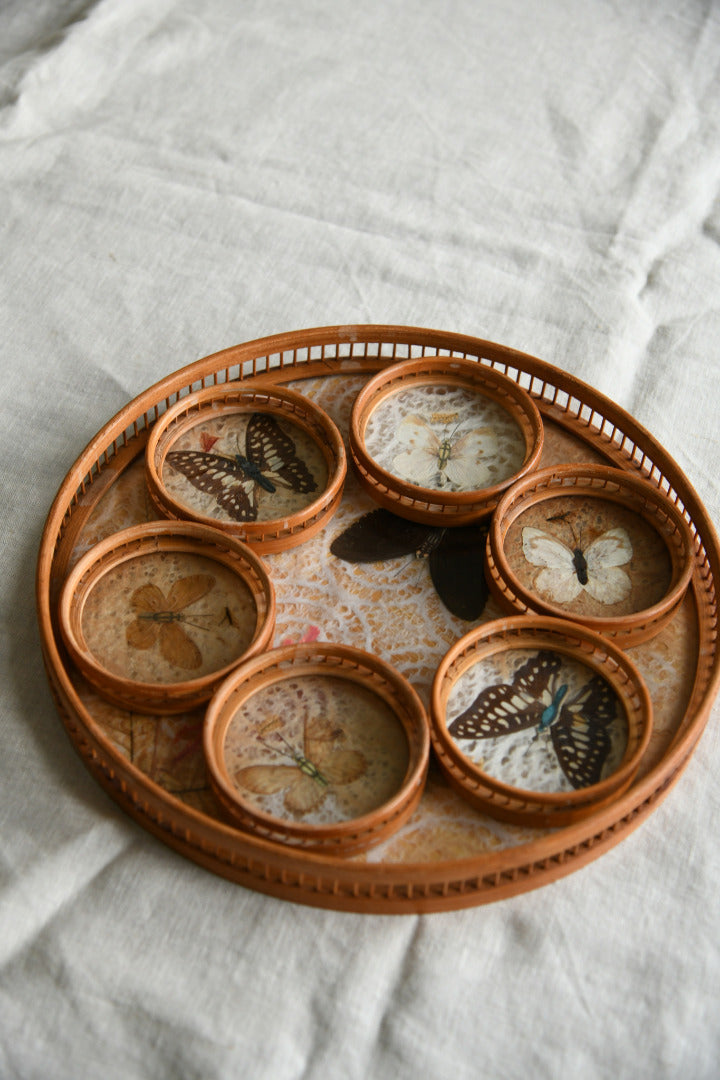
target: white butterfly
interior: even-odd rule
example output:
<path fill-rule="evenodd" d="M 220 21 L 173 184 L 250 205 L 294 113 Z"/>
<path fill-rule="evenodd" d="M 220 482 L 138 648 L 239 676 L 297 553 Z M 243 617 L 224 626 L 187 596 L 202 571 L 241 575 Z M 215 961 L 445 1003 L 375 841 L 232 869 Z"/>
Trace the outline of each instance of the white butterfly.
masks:
<path fill-rule="evenodd" d="M 619 527 L 608 530 L 582 550 L 578 545 L 572 549 L 555 537 L 537 528 L 525 526 L 522 530 L 523 553 L 529 563 L 543 568 L 535 577 L 534 588 L 558 603 L 569 603 L 584 589 L 590 596 L 604 604 L 614 604 L 626 598 L 631 590 L 631 580 L 621 567 L 633 558 L 632 546 L 627 532 Z"/>
<path fill-rule="evenodd" d="M 449 487 L 454 490 L 477 490 L 486 485 L 490 477 L 487 460 L 495 451 L 497 441 L 494 435 L 486 429 L 471 429 L 455 438 L 444 428 L 441 436 L 419 415 L 413 414 L 405 417 L 398 426 L 397 438 L 407 449 L 394 458 L 394 467 L 400 475 L 421 486 L 440 488 Z"/>

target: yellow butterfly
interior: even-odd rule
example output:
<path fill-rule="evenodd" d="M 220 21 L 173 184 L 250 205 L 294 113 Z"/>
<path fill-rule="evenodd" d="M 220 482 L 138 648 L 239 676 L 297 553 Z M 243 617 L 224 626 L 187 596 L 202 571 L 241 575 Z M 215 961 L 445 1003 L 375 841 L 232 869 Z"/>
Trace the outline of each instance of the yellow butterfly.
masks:
<path fill-rule="evenodd" d="M 394 457 L 393 466 L 401 476 L 420 486 L 454 490 L 478 490 L 487 484 L 491 474 L 487 464 L 487 457 L 495 452 L 497 439 L 488 429 L 474 429 L 457 434 L 457 429 L 450 433 L 446 424 L 439 433 L 422 417 L 414 413 L 405 417 L 398 426 L 397 439 L 408 448 Z"/>
<path fill-rule="evenodd" d="M 148 583 L 135 590 L 130 598 L 130 607 L 137 617 L 126 627 L 126 640 L 131 647 L 143 650 L 149 649 L 159 640 L 160 654 L 170 663 L 183 669 L 190 670 L 200 667 L 202 662 L 202 653 L 180 624 L 197 625 L 184 613 L 184 609 L 202 598 L 214 587 L 215 580 L 211 575 L 197 574 L 178 579 L 171 587 L 167 597 L 157 585 Z M 198 614 L 195 618 L 204 618 Z"/>
<path fill-rule="evenodd" d="M 238 784 L 257 794 L 266 795 L 284 791 L 283 805 L 290 813 L 301 816 L 314 810 L 322 804 L 331 788 L 348 784 L 362 776 L 366 772 L 367 764 L 364 755 L 357 751 L 335 747 L 335 743 L 344 736 L 342 730 L 325 719 L 315 718 L 304 722 L 302 753 L 294 747 L 278 732 L 279 747 L 274 746 L 259 735 L 260 741 L 274 753 L 290 759 L 292 764 L 261 764 L 248 766 L 235 772 L 235 779 Z"/>

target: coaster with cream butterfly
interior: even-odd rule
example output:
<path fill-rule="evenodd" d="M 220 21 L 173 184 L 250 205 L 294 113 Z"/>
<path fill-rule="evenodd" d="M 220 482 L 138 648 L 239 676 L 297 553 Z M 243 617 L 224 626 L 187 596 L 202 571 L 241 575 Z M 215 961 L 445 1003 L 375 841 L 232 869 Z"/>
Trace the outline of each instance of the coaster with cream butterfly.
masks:
<path fill-rule="evenodd" d="M 689 584 L 693 562 L 690 534 L 680 513 L 659 489 L 641 477 L 604 466 L 567 466 L 541 470 L 514 485 L 500 502 L 491 527 L 488 542 L 488 578 L 493 592 L 507 610 L 564 616 L 579 621 L 628 645 L 645 640 L 660 630 L 676 610 Z"/>

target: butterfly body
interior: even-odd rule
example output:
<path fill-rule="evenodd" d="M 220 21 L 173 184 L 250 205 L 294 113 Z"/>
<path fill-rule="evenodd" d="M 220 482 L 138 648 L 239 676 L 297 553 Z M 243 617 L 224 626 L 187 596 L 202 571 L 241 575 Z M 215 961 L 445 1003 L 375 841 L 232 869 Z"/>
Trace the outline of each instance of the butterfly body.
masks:
<path fill-rule="evenodd" d="M 281 428 L 273 417 L 262 413 L 252 413 L 247 425 L 245 454 L 237 453 L 231 456 L 202 450 L 181 450 L 168 452 L 166 460 L 169 466 L 181 474 L 200 491 L 214 496 L 218 504 L 234 521 L 255 521 L 257 517 L 257 488 L 273 495 L 280 486 L 305 495 L 317 489 L 317 482 L 305 463 L 298 457 L 294 442 Z M 209 439 L 202 445 L 212 445 Z"/>
<path fill-rule="evenodd" d="M 576 547 L 572 553 L 573 566 L 579 582 L 581 586 L 586 587 L 588 583 L 588 569 L 587 562 L 583 553 L 580 548 Z"/>
<path fill-rule="evenodd" d="M 183 612 L 163 611 L 157 612 L 142 612 L 137 615 L 138 619 L 151 621 L 159 623 L 167 623 L 188 621 L 186 616 Z"/>
<path fill-rule="evenodd" d="M 298 767 L 303 774 L 326 788 L 329 782 L 316 765 L 302 754 L 296 751 L 292 754 Z"/>
<path fill-rule="evenodd" d="M 556 654 L 543 649 L 518 668 L 512 681 L 483 688 L 467 708 L 448 725 L 448 731 L 454 738 L 478 740 L 497 738 L 535 728 L 535 737 L 549 731 L 559 766 L 572 786 L 576 788 L 586 787 L 599 781 L 612 747 L 609 728 L 616 716 L 617 702 L 611 687 L 600 676 L 594 676 L 569 697 L 569 684 L 558 682 L 563 660 Z"/>
<path fill-rule="evenodd" d="M 562 684 L 555 692 L 551 702 L 543 710 L 538 728 L 539 732 L 547 730 L 558 718 L 560 709 L 560 705 L 567 692 L 568 688 L 567 684 Z"/>
<path fill-rule="evenodd" d="M 277 489 L 275 485 L 268 476 L 264 475 L 259 466 L 240 454 L 235 454 L 235 461 L 236 465 L 247 478 L 257 484 L 270 493 L 274 493 Z"/>

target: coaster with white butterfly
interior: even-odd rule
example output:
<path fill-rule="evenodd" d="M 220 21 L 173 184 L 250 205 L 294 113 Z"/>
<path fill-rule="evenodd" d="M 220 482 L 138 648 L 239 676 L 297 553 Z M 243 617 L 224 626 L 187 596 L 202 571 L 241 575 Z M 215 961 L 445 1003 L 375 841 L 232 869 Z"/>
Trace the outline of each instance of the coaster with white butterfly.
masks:
<path fill-rule="evenodd" d="M 652 711 L 649 694 L 637 669 L 625 654 L 601 636 L 563 620 L 525 616 L 493 621 L 461 638 L 443 658 L 434 681 L 431 713 L 433 746 L 445 775 L 466 799 L 482 810 L 504 820 L 549 825 L 569 825 L 618 795 L 631 783 L 651 735 Z"/>
<path fill-rule="evenodd" d="M 537 465 L 542 450 L 543 430 L 539 412 L 529 395 L 510 378 L 483 365 L 446 357 L 432 357 L 394 364 L 371 379 L 356 398 L 352 414 L 350 436 L 351 456 L 361 483 L 376 502 L 400 516 L 423 523 L 446 526 L 472 523 L 491 513 L 504 489 Z"/>
<path fill-rule="evenodd" d="M 146 455 L 146 480 L 155 506 L 165 517 L 195 520 L 229 532 L 263 552 L 278 551 L 308 540 L 325 525 L 340 504 L 347 462 L 341 436 L 329 417 L 316 405 L 291 389 L 270 387 L 248 389 L 219 385 L 202 390 L 181 399 L 156 422 L 149 439 Z"/>
<path fill-rule="evenodd" d="M 491 525 L 488 543 L 489 582 L 496 597 L 510 611 L 556 615 L 571 618 L 613 638 L 625 646 L 646 640 L 658 633 L 674 615 L 688 587 L 692 572 L 692 543 L 687 526 L 678 508 L 655 486 L 639 476 L 601 465 L 569 465 L 546 468 L 520 480 L 502 498 Z"/>
<path fill-rule="evenodd" d="M 429 756 L 429 736 L 426 712 L 412 687 L 395 669 L 371 654 L 349 646 L 319 642 L 276 648 L 238 668 L 217 691 L 204 720 L 204 750 L 210 781 L 221 803 L 236 824 L 255 834 L 309 850 L 324 850 L 343 855 L 354 854 L 380 842 L 404 823 L 415 808 L 423 791 Z"/>
<path fill-rule="evenodd" d="M 204 703 L 232 669 L 243 660 L 269 647 L 275 627 L 275 592 L 264 565 L 248 546 L 214 529 L 194 523 L 152 522 L 125 529 L 95 544 L 76 564 L 64 584 L 59 606 L 59 621 L 67 649 L 85 678 L 105 698 L 132 710 L 163 714 L 181 713 Z"/>

